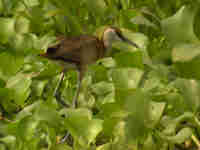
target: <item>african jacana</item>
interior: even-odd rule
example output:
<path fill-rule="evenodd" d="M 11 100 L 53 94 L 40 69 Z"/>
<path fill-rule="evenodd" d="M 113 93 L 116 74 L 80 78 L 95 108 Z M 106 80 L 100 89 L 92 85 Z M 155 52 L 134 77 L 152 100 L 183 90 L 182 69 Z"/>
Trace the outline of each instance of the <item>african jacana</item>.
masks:
<path fill-rule="evenodd" d="M 104 30 L 104 31 L 101 38 L 99 39 L 98 37 L 90 35 L 82 35 L 74 37 L 69 37 L 61 36 L 57 37 L 58 42 L 56 45 L 52 46 L 47 49 L 46 53 L 39 55 L 53 60 L 59 60 L 63 62 L 71 63 L 71 67 L 76 68 L 78 72 L 78 80 L 77 85 L 78 83 L 77 91 L 73 99 L 73 107 L 76 107 L 77 103 L 77 99 L 79 94 L 81 85 L 81 81 L 87 69 L 87 65 L 94 63 L 99 59 L 105 57 L 109 52 L 112 46 L 112 42 L 120 40 L 137 48 L 139 48 L 137 44 L 131 41 L 122 35 L 122 32 L 117 28 L 113 27 L 109 27 Z M 66 69 L 63 70 L 59 83 L 61 83 L 64 77 L 64 71 L 66 71 Z M 55 94 L 57 94 L 58 89 L 57 87 Z"/>

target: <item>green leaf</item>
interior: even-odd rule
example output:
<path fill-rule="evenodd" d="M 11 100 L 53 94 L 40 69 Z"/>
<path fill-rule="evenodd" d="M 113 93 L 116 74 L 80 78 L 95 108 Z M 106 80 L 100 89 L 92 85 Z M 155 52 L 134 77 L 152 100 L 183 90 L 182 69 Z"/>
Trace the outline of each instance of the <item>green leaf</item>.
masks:
<path fill-rule="evenodd" d="M 51 147 L 51 149 L 49 150 L 72 150 L 72 148 L 65 144 L 56 144 L 55 146 Z"/>
<path fill-rule="evenodd" d="M 32 82 L 31 77 L 27 75 L 23 74 L 19 74 L 9 79 L 6 85 L 7 88 L 12 90 L 13 91 L 13 95 L 14 101 L 17 105 L 19 105 L 23 106 L 26 100 L 29 96 L 31 91 L 30 90 L 30 86 Z"/>
<path fill-rule="evenodd" d="M 196 80 L 177 79 L 174 83 L 174 86 L 178 88 L 180 91 L 180 92 L 184 99 L 184 101 L 186 104 L 189 111 L 195 112 L 199 109 L 200 105 L 200 93 L 199 95 L 200 89 L 200 81 Z"/>
<path fill-rule="evenodd" d="M 18 34 L 28 33 L 29 31 L 30 25 L 30 21 L 26 18 L 21 16 L 17 18 L 16 21 L 15 25 L 15 29 Z"/>
<path fill-rule="evenodd" d="M 115 60 L 117 64 L 117 66 L 122 67 L 130 67 L 143 69 L 143 59 L 142 61 L 143 56 L 142 58 L 143 55 L 141 51 L 137 51 L 135 52 L 122 52 L 115 55 Z"/>
<path fill-rule="evenodd" d="M 48 105 L 44 104 L 46 103 L 41 103 L 37 108 L 34 113 L 34 118 L 39 121 L 46 121 L 52 126 L 58 129 L 58 130 L 62 129 L 60 127 L 62 124 L 63 123 L 62 118 L 56 110 Z"/>
<path fill-rule="evenodd" d="M 66 109 L 62 109 L 59 113 L 61 115 L 65 115 L 67 117 L 82 117 L 86 118 L 90 120 L 92 119 L 92 112 L 85 108 L 72 109 L 68 108 L 69 109 L 64 108 Z"/>
<path fill-rule="evenodd" d="M 7 79 L 8 78 L 7 76 L 15 75 L 17 73 L 24 63 L 24 59 L 23 56 L 21 56 L 8 52 L 4 52 L 0 54 L 0 58 L 1 62 L 0 65 L 0 69 L 5 77 L 3 78 Z"/>
<path fill-rule="evenodd" d="M 99 82 L 95 84 L 93 84 L 91 88 L 92 88 L 92 92 L 93 92 L 98 95 L 105 95 L 112 92 L 114 89 L 113 84 L 102 81 L 103 82 Z"/>
<path fill-rule="evenodd" d="M 4 44 L 7 43 L 12 36 L 15 35 L 15 19 L 9 18 L 5 18 L 1 17 L 0 20 L 0 30 L 1 28 L 0 35 L 0 42 Z"/>
<path fill-rule="evenodd" d="M 78 114 L 75 112 L 71 112 L 73 113 L 69 114 L 65 121 L 65 125 L 69 131 L 78 143 L 83 146 L 88 146 L 92 141 L 93 143 L 95 139 L 98 134 L 102 131 L 103 127 L 103 120 L 97 119 L 90 119 L 87 117 L 83 117 L 83 115 L 82 114 Z"/>
<path fill-rule="evenodd" d="M 178 63 L 190 62 L 200 55 L 200 50 L 199 52 L 200 46 L 199 44 L 180 44 L 173 48 L 172 56 L 172 60 L 176 63 L 177 63 L 180 62 Z"/>
<path fill-rule="evenodd" d="M 167 103 L 161 102 L 155 102 L 151 101 L 150 104 L 150 110 L 149 115 L 150 113 L 149 119 L 150 117 L 151 123 L 149 125 L 153 127 L 155 127 L 159 122 L 163 114 L 166 104 Z"/>
<path fill-rule="evenodd" d="M 137 88 L 141 78 L 143 74 L 143 71 L 138 69 L 128 68 L 120 68 L 118 69 L 114 69 L 112 72 L 112 79 L 114 83 L 115 87 L 115 88 L 120 89 L 133 89 Z"/>
<path fill-rule="evenodd" d="M 200 79 L 200 73 L 198 67 L 200 63 L 199 59 L 200 55 L 199 51 L 200 45 L 198 44 L 182 44 L 180 45 L 176 45 L 178 46 L 174 47 L 172 54 L 172 59 L 174 62 L 175 68 L 179 75 L 179 76 L 187 78 L 191 78 Z"/>
<path fill-rule="evenodd" d="M 156 145 L 155 141 L 154 140 L 152 135 L 150 133 L 144 143 L 143 150 L 155 150 L 157 148 Z"/>
<path fill-rule="evenodd" d="M 100 146 L 98 146 L 96 150 L 112 150 L 112 146 L 113 147 L 111 143 L 106 143 L 108 144 L 104 144 Z"/>
<path fill-rule="evenodd" d="M 1 104 L 2 105 L 6 112 L 12 112 L 16 111 L 18 107 L 17 106 L 14 102 L 13 104 L 13 101 L 12 101 L 14 97 L 13 91 L 11 89 L 5 88 L 0 88 L 0 92 Z"/>
<path fill-rule="evenodd" d="M 47 85 L 48 81 L 46 80 L 41 81 L 39 80 L 34 80 L 31 86 L 32 91 L 34 95 L 39 97 L 43 95 L 42 94 L 46 85 Z"/>
<path fill-rule="evenodd" d="M 195 8 L 192 7 L 188 5 L 189 6 L 182 6 L 177 13 L 173 16 L 163 20 L 161 23 L 162 29 L 167 38 L 173 46 L 181 43 L 195 43 L 200 42 L 194 33 L 193 29 L 194 19 L 197 9 L 197 7 Z"/>
<path fill-rule="evenodd" d="M 172 143 L 178 144 L 182 144 L 183 143 L 187 140 L 190 139 L 193 133 L 192 129 L 187 127 L 182 129 L 174 136 L 162 136 L 161 134 L 161 137 L 165 139 L 166 140 L 167 140 Z"/>

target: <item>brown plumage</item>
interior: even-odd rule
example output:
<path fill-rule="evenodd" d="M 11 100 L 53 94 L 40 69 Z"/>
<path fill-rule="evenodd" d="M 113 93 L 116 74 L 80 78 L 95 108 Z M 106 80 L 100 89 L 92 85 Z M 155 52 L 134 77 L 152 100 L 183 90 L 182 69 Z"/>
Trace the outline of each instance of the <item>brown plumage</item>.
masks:
<path fill-rule="evenodd" d="M 69 63 L 74 65 L 73 66 L 78 70 L 78 85 L 76 94 L 74 97 L 73 103 L 73 107 L 76 107 L 77 103 L 78 96 L 80 91 L 81 81 L 83 78 L 85 71 L 86 73 L 87 67 L 88 65 L 94 63 L 99 59 L 105 57 L 105 56 L 108 52 L 108 51 L 112 46 L 112 42 L 116 40 L 120 40 L 138 48 L 138 45 L 124 37 L 119 29 L 112 27 L 106 28 L 100 40 L 99 38 L 89 35 L 82 35 L 75 37 L 71 37 L 59 36 L 57 37 L 58 43 L 55 45 L 48 48 L 46 53 L 39 55 L 53 60 L 58 60 L 60 61 Z M 61 78 L 59 82 L 58 88 L 55 89 L 55 92 L 54 94 L 57 98 L 58 94 L 59 86 L 63 80 L 64 76 L 64 73 L 62 73 Z M 67 71 L 67 67 L 64 67 L 63 72 Z"/>
<path fill-rule="evenodd" d="M 80 35 L 82 36 L 74 37 L 67 37 L 61 36 L 57 37 L 57 40 L 60 42 L 56 45 L 48 48 L 46 53 L 40 55 L 46 57 L 53 60 L 60 60 L 64 62 L 75 64 L 77 68 L 80 73 L 80 77 L 82 80 L 85 71 L 87 70 L 87 65 L 91 64 L 98 60 L 99 59 L 104 57 L 106 51 L 104 45 L 104 43 L 96 37 L 94 36 L 84 35 Z"/>
<path fill-rule="evenodd" d="M 120 30 L 116 28 L 110 27 L 105 30 L 101 39 L 98 38 L 94 36 L 88 35 L 81 35 L 76 37 L 72 37 L 58 36 L 57 38 L 58 42 L 56 45 L 52 46 L 47 49 L 46 53 L 39 55 L 53 60 L 58 60 L 67 63 L 73 64 L 72 66 L 76 68 L 78 72 L 77 89 L 76 93 L 73 99 L 73 103 L 72 105 L 74 109 L 77 105 L 77 101 L 81 86 L 81 81 L 83 78 L 84 74 L 87 70 L 87 66 L 90 64 L 94 63 L 99 59 L 105 57 L 108 53 L 112 46 L 112 42 L 116 40 L 120 40 L 137 48 L 138 48 L 137 44 L 129 40 L 123 36 Z M 67 106 L 60 98 L 58 94 L 59 88 L 64 78 L 64 73 L 68 69 L 64 66 L 62 74 L 57 87 L 55 88 L 54 95 L 57 99 L 59 101 L 64 105 Z M 67 139 L 69 134 L 67 134 L 62 140 L 61 142 L 63 142 Z"/>

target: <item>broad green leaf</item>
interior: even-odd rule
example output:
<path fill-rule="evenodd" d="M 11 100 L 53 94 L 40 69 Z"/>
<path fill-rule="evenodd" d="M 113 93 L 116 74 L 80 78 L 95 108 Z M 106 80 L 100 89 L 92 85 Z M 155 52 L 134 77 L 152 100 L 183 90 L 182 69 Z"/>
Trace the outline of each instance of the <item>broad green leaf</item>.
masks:
<path fill-rule="evenodd" d="M 137 88 L 141 78 L 143 74 L 143 71 L 139 69 L 129 68 L 117 68 L 119 69 L 114 69 L 112 72 L 112 79 L 114 83 L 115 87 L 115 88 L 120 89 L 133 89 Z"/>
<path fill-rule="evenodd" d="M 0 72 L 1 70 L 4 76 L 2 76 L 6 79 L 9 77 L 7 76 L 15 75 L 17 73 L 24 63 L 24 59 L 23 56 L 17 55 L 14 53 L 6 52 L 4 52 L 0 54 L 0 61 L 1 59 L 0 68 Z"/>
<path fill-rule="evenodd" d="M 4 9 L 3 2 L 3 0 L 0 0 L 0 14 L 2 14 Z"/>
<path fill-rule="evenodd" d="M 7 147 L 7 148 L 11 149 L 15 149 L 16 143 L 16 137 L 10 135 L 0 138 L 0 141 L 6 145 Z M 6 150 L 6 149 L 5 148 L 5 150 Z"/>
<path fill-rule="evenodd" d="M 0 20 L 0 30 L 1 28 L 0 35 L 0 42 L 4 44 L 7 43 L 12 36 L 15 35 L 15 19 L 9 18 L 5 18 L 1 17 Z"/>
<path fill-rule="evenodd" d="M 42 96 L 42 94 L 46 85 L 47 85 L 48 81 L 46 80 L 41 81 L 39 80 L 34 80 L 31 86 L 31 88 L 33 93 L 31 93 L 35 95 L 33 96 L 38 96 L 38 97 Z"/>
<path fill-rule="evenodd" d="M 142 52 L 138 51 L 134 52 L 122 52 L 115 55 L 115 60 L 117 64 L 117 66 L 122 67 L 130 67 L 143 69 L 143 62 L 142 57 L 143 59 L 142 55 L 143 56 Z"/>
<path fill-rule="evenodd" d="M 61 115 L 65 115 L 67 117 L 82 117 L 86 118 L 90 120 L 92 119 L 92 112 L 85 108 L 72 109 L 68 108 L 69 109 L 63 109 L 58 113 Z"/>
<path fill-rule="evenodd" d="M 176 14 L 166 19 L 162 20 L 161 24 L 162 28 L 163 31 L 167 38 L 173 46 L 181 43 L 195 43 L 200 42 L 194 33 L 193 29 L 194 19 L 197 9 L 188 5 L 189 6 L 182 6 Z"/>
<path fill-rule="evenodd" d="M 112 150 L 112 144 L 110 143 L 106 143 L 108 144 L 104 144 L 102 145 L 97 147 L 96 150 Z"/>
<path fill-rule="evenodd" d="M 7 88 L 0 88 L 0 94 L 1 104 L 2 106 L 5 110 L 6 111 L 10 113 L 11 112 L 13 112 L 17 110 L 18 108 L 16 104 L 12 101 L 14 97 L 14 94 L 12 90 Z"/>
<path fill-rule="evenodd" d="M 178 79 L 174 82 L 174 86 L 178 88 L 180 92 L 184 99 L 184 101 L 187 105 L 188 110 L 192 112 L 196 112 L 199 108 L 200 104 L 200 93 L 199 95 L 200 89 L 200 82 L 197 80 L 190 80 L 182 79 Z"/>
<path fill-rule="evenodd" d="M 114 89 L 113 84 L 111 83 L 106 82 L 102 81 L 103 82 L 99 82 L 95 84 L 93 84 L 91 88 L 92 88 L 92 92 L 93 92 L 97 95 L 105 95 L 112 92 Z"/>
<path fill-rule="evenodd" d="M 108 78 L 108 72 L 107 68 L 103 67 L 105 66 L 99 65 L 93 65 L 89 68 L 90 74 L 91 72 L 92 78 L 94 83 L 102 81 L 108 81 L 109 79 L 108 80 L 109 76 Z"/>
<path fill-rule="evenodd" d="M 15 28 L 16 32 L 20 34 L 27 33 L 29 32 L 30 22 L 27 18 L 21 16 L 16 19 Z"/>
<path fill-rule="evenodd" d="M 181 115 L 176 118 L 172 118 L 168 116 L 164 116 L 161 121 L 162 126 L 166 128 L 162 131 L 163 136 L 164 135 L 171 136 L 176 134 L 178 127 L 182 125 L 180 124 L 185 121 L 186 122 L 193 121 L 194 119 L 194 115 L 190 112 L 183 112 L 185 113 Z"/>
<path fill-rule="evenodd" d="M 154 140 L 152 135 L 150 133 L 144 143 L 143 150 L 156 150 L 157 149 L 156 144 Z"/>
<path fill-rule="evenodd" d="M 53 77 L 59 74 L 62 70 L 62 69 L 59 64 L 53 62 L 49 62 L 48 65 L 47 63 L 45 67 L 44 67 L 40 73 L 40 74 L 35 78 L 39 80 L 40 78 L 40 80 L 47 79 L 51 77 Z"/>
<path fill-rule="evenodd" d="M 23 106 L 26 100 L 29 96 L 31 91 L 30 90 L 30 86 L 32 82 L 31 77 L 27 75 L 23 74 L 19 74 L 9 79 L 6 85 L 6 88 L 11 89 L 13 92 L 13 99 L 16 104 L 19 105 Z"/>
<path fill-rule="evenodd" d="M 31 116 L 27 116 L 25 117 L 21 120 L 20 121 L 17 128 L 17 137 L 20 137 L 22 140 L 27 141 L 28 141 L 32 139 L 36 131 L 36 129 L 38 125 L 39 122 L 32 118 L 34 117 Z"/>
<path fill-rule="evenodd" d="M 161 135 L 162 139 L 163 137 L 164 139 L 176 144 L 181 144 L 185 142 L 186 140 L 190 139 L 193 133 L 192 129 L 187 127 L 182 129 L 174 136 L 165 136 Z"/>
<path fill-rule="evenodd" d="M 107 68 L 111 68 L 116 67 L 116 63 L 114 59 L 111 57 L 108 57 L 101 59 L 97 62 L 99 63 L 103 65 L 103 66 Z"/>
<path fill-rule="evenodd" d="M 98 115 L 108 118 L 122 118 L 126 117 L 128 113 L 127 114 L 126 110 L 124 110 L 122 106 L 116 103 L 105 103 L 107 104 L 102 104 L 104 105 L 100 106 L 100 114 Z"/>
<path fill-rule="evenodd" d="M 65 144 L 58 144 L 52 147 L 51 148 L 50 150 L 71 150 L 73 149 L 69 146 Z"/>
<path fill-rule="evenodd" d="M 47 122 L 52 126 L 58 129 L 58 130 L 62 129 L 59 127 L 61 126 L 63 121 L 62 122 L 62 118 L 59 114 L 54 108 L 50 107 L 47 105 L 45 105 L 45 101 L 44 103 L 41 103 L 34 112 L 34 114 L 33 114 L 35 119 L 39 121 L 45 121 Z"/>
<path fill-rule="evenodd" d="M 67 117 L 69 118 L 66 118 L 65 125 L 69 131 L 78 143 L 83 146 L 89 146 L 90 143 L 94 141 L 97 135 L 102 131 L 103 127 L 103 120 L 97 119 L 89 119 L 86 117 L 84 117 L 80 114 L 75 114 L 75 116 L 72 112 L 72 114 Z"/>
<path fill-rule="evenodd" d="M 179 76 L 187 78 L 191 78 L 200 79 L 200 73 L 198 67 L 200 63 L 199 59 L 200 55 L 199 51 L 200 45 L 198 44 L 183 44 L 175 46 L 172 52 L 172 59 L 174 62 L 175 68 L 177 71 L 179 75 Z"/>
<path fill-rule="evenodd" d="M 135 24 L 144 25 L 155 28 L 155 29 L 158 28 L 157 25 L 151 22 L 146 18 L 142 15 L 139 15 L 130 20 Z"/>
<path fill-rule="evenodd" d="M 173 59 L 174 63 L 183 63 L 190 62 L 196 58 L 200 55 L 200 50 L 199 52 L 200 47 L 200 43 L 198 44 L 185 44 L 177 45 L 177 46 L 173 48 L 172 57 L 172 61 Z"/>
<path fill-rule="evenodd" d="M 29 116 L 33 115 L 34 111 L 35 110 L 37 110 L 35 109 L 41 105 L 41 101 L 38 101 L 30 105 L 25 107 L 25 108 L 15 115 L 15 120 L 20 120 L 25 117 L 28 116 Z"/>
<path fill-rule="evenodd" d="M 151 123 L 147 126 L 150 126 L 155 127 L 159 122 L 163 114 L 166 104 L 167 103 L 161 102 L 155 102 L 151 101 L 150 104 L 150 111 L 149 111 Z"/>

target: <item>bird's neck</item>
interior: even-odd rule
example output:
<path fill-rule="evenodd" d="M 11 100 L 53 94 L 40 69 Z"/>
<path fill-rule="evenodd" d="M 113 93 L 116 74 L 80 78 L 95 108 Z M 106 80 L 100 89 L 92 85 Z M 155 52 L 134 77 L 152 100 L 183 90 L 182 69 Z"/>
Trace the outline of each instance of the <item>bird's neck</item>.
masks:
<path fill-rule="evenodd" d="M 102 38 L 104 45 L 106 49 L 106 54 L 107 54 L 111 51 L 112 47 L 112 44 L 114 40 L 113 35 L 114 37 L 113 33 L 108 30 L 106 30 L 103 35 L 103 38 Z"/>

